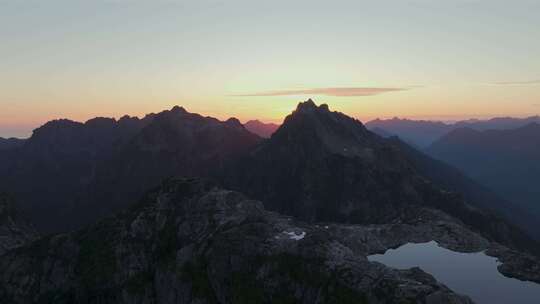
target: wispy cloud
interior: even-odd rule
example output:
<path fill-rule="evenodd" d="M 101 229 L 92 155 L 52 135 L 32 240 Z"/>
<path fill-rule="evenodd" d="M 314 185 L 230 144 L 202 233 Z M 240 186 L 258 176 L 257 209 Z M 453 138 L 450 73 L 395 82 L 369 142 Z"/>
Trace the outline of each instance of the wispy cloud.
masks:
<path fill-rule="evenodd" d="M 538 80 L 519 81 L 512 81 L 496 82 L 490 84 L 494 85 L 535 85 L 540 84 L 540 79 Z"/>
<path fill-rule="evenodd" d="M 334 96 L 343 97 L 366 96 L 371 96 L 385 93 L 409 90 L 411 88 L 389 87 L 327 87 L 325 88 L 297 89 L 298 90 L 280 90 L 257 92 L 242 94 L 234 94 L 230 96 L 243 97 L 266 96 L 280 96 L 303 95 L 311 95 Z"/>

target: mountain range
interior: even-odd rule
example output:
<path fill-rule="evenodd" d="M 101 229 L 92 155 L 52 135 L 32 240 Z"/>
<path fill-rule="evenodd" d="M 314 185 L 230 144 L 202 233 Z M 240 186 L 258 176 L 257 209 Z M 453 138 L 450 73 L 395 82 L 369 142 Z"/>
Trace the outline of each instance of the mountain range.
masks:
<path fill-rule="evenodd" d="M 394 303 L 399 300 L 426 303 L 470 303 L 470 299 L 456 294 L 419 269 L 400 271 L 367 261 L 366 256 L 408 243 L 435 240 L 444 247 L 463 252 L 485 251 L 502 262 L 499 270 L 506 275 L 540 283 L 540 244 L 521 229 L 522 210 L 464 175 L 459 170 L 426 155 L 395 137 L 384 138 L 368 130 L 360 121 L 309 100 L 300 103 L 269 138 L 263 138 L 251 132 L 235 118 L 222 121 L 190 112 L 180 107 L 139 118 L 126 116 L 120 119 L 96 118 L 83 123 L 56 119 L 35 130 L 32 136 L 19 146 L 0 151 L 0 191 L 10 192 L 17 200 L 18 213 L 27 217 L 46 238 L 30 232 L 6 249 L 0 261 L 0 296 L 14 303 L 39 302 L 72 303 L 143 303 L 166 302 L 206 303 L 364 303 Z M 9 220 L 11 231 L 33 231 L 23 220 Z"/>
<path fill-rule="evenodd" d="M 540 116 L 533 116 L 525 118 L 499 117 L 486 120 L 473 119 L 458 121 L 454 123 L 445 123 L 437 121 L 402 119 L 398 118 L 386 119 L 377 119 L 367 122 L 366 126 L 371 130 L 382 136 L 389 136 L 394 135 L 398 136 L 403 140 L 419 148 L 425 148 L 446 134 L 453 130 L 460 128 L 468 128 L 476 130 L 486 130 L 493 129 L 502 130 L 519 128 L 530 123 L 540 123 Z"/>
<path fill-rule="evenodd" d="M 21 208 L 38 228 L 48 232 L 77 228 L 115 210 L 119 210 L 138 197 L 148 189 L 157 185 L 165 178 L 173 175 L 190 176 L 206 176 L 226 158 L 244 151 L 258 142 L 260 138 L 244 129 L 238 120 L 233 119 L 223 122 L 216 119 L 189 113 L 179 106 L 170 110 L 148 115 L 141 119 L 127 116 L 117 120 L 106 118 L 96 118 L 83 123 L 66 120 L 57 120 L 49 122 L 34 131 L 32 136 L 21 147 L 0 152 L 0 189 L 14 194 L 21 202 Z"/>
<path fill-rule="evenodd" d="M 458 168 L 474 179 L 491 189 L 501 197 L 511 201 L 520 208 L 528 212 L 535 222 L 540 221 L 540 188 L 537 183 L 540 179 L 540 123 L 531 123 L 516 129 L 506 130 L 491 130 L 479 131 L 468 128 L 457 129 L 444 136 L 425 150 L 428 154 Z M 538 227 L 532 223 L 528 225 L 529 231 L 539 233 Z"/>

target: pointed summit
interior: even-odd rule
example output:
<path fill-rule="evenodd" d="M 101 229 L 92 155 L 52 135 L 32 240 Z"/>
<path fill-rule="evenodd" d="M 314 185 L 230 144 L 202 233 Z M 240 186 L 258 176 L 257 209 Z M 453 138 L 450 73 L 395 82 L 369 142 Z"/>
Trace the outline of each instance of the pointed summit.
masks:
<path fill-rule="evenodd" d="M 311 98 L 306 101 L 302 102 L 300 102 L 297 106 L 297 107 L 295 111 L 296 112 L 312 111 L 317 109 L 317 107 L 314 101 Z"/>
<path fill-rule="evenodd" d="M 378 140 L 373 138 L 372 134 L 366 130 L 361 122 L 340 112 L 332 112 L 326 103 L 318 106 L 310 98 L 307 101 L 299 103 L 296 110 L 287 116 L 283 124 L 275 133 L 276 141 L 287 142 L 287 145 L 298 146 L 298 150 L 306 150 L 305 153 L 326 153 L 328 152 L 351 156 L 356 155 L 366 156 L 363 146 L 377 145 Z"/>
<path fill-rule="evenodd" d="M 244 127 L 238 119 L 234 117 L 232 117 L 228 119 L 224 122 L 228 125 L 235 128 L 244 128 Z"/>
<path fill-rule="evenodd" d="M 170 111 L 173 113 L 179 114 L 183 114 L 188 113 L 185 109 L 186 108 L 180 107 L 182 106 L 175 105 Z"/>

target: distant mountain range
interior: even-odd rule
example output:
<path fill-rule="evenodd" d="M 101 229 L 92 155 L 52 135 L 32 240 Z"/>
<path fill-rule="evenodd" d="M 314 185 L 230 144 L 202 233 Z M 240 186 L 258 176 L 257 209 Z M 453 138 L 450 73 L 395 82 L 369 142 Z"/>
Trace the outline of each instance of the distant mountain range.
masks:
<path fill-rule="evenodd" d="M 139 119 L 125 116 L 120 119 L 96 118 L 83 123 L 66 120 L 51 121 L 36 130 L 21 145 L 0 151 L 0 190 L 15 195 L 20 213 L 26 215 L 46 237 L 39 238 L 30 225 L 23 221 L 9 199 L 0 205 L 0 275 L 0 298 L 13 303 L 133 303 L 174 302 L 205 303 L 363 303 L 393 303 L 401 301 L 433 303 L 471 303 L 468 298 L 457 295 L 420 269 L 396 270 L 367 260 L 367 256 L 411 242 L 437 241 L 443 247 L 462 252 L 484 252 L 499 259 L 501 274 L 540 283 L 540 243 L 519 228 L 524 220 L 534 225 L 519 207 L 499 197 L 449 165 L 433 159 L 395 137 L 384 138 L 368 130 L 360 121 L 309 100 L 299 104 L 270 138 L 264 139 L 248 130 L 235 117 L 224 121 L 189 112 L 180 106 Z"/>
<path fill-rule="evenodd" d="M 20 146 L 24 143 L 24 139 L 12 138 L 4 138 L 0 137 L 0 151 L 2 150 L 6 150 L 18 147 Z"/>
<path fill-rule="evenodd" d="M 20 200 L 22 209 L 42 231 L 62 231 L 78 227 L 124 208 L 148 189 L 157 185 L 165 178 L 172 176 L 199 176 L 212 178 L 229 188 L 241 191 L 264 202 L 267 208 L 310 221 L 335 221 L 357 223 L 386 223 L 400 217 L 412 206 L 429 206 L 447 212 L 496 240 L 517 246 L 527 246 L 526 237 L 512 227 L 503 235 L 492 229 L 492 223 L 502 221 L 488 213 L 472 211 L 466 206 L 469 202 L 483 208 L 488 204 L 480 199 L 468 202 L 437 187 L 446 188 L 444 184 L 432 185 L 425 180 L 431 178 L 417 169 L 432 166 L 420 158 L 413 159 L 393 143 L 369 131 L 358 121 L 343 114 L 330 111 L 327 105 L 316 106 L 312 100 L 299 104 L 270 139 L 263 141 L 234 118 L 224 121 L 191 113 L 180 107 L 156 114 L 150 114 L 141 119 L 126 116 L 119 120 L 98 118 L 82 123 L 66 120 L 52 121 L 35 130 L 32 136 L 20 147 L 0 152 L 0 190 L 9 191 Z M 452 190 L 469 194 L 474 186 L 465 180 L 455 184 Z M 489 210 L 499 212 L 507 210 L 493 202 Z M 513 215 L 502 212 L 503 216 L 511 219 Z"/>
<path fill-rule="evenodd" d="M 525 210 L 539 222 L 540 218 L 540 123 L 530 123 L 519 128 L 510 130 L 493 130 L 479 131 L 469 128 L 460 128 L 452 131 L 435 142 L 426 150 L 429 154 L 458 168 L 476 180 L 493 190 L 500 196 L 511 201 L 521 209 Z M 534 231 L 539 235 L 538 225 L 529 225 L 529 230 Z"/>
<path fill-rule="evenodd" d="M 500 129 L 501 130 L 517 128 L 535 122 L 540 123 L 540 116 L 533 116 L 525 118 L 500 117 L 487 120 L 479 120 L 475 119 L 459 121 L 452 124 L 434 121 L 420 120 L 414 120 L 395 118 L 383 120 L 377 119 L 367 122 L 365 126 L 382 136 L 389 136 L 394 135 L 398 136 L 403 140 L 419 148 L 425 148 L 444 135 L 455 129 L 467 127 L 476 130 Z"/>
<path fill-rule="evenodd" d="M 190 176 L 206 176 L 226 158 L 246 150 L 260 141 L 259 137 L 249 132 L 235 118 L 224 122 L 211 118 L 189 113 L 179 106 L 157 114 L 150 114 L 141 119 L 126 116 L 120 119 L 98 118 L 82 123 L 66 120 L 57 120 L 49 122 L 34 131 L 32 136 L 20 147 L 3 151 L 0 155 L 0 189 L 14 194 L 21 201 L 21 209 L 28 214 L 37 227 L 45 231 L 60 231 L 81 226 L 122 207 L 138 197 L 148 189 L 157 185 L 165 178 L 173 175 Z"/>
<path fill-rule="evenodd" d="M 261 122 L 258 120 L 250 120 L 244 124 L 244 127 L 251 132 L 260 136 L 264 138 L 268 138 L 279 128 L 279 124 L 269 123 L 265 123 Z"/>

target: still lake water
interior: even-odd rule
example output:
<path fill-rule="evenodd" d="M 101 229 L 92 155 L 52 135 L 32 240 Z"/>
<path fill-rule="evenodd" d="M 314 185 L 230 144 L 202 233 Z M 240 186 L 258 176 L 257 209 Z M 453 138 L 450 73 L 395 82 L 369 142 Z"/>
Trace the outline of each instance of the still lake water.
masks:
<path fill-rule="evenodd" d="M 371 255 L 367 258 L 371 261 L 376 261 L 397 269 L 407 269 L 413 267 L 418 267 L 434 276 L 437 280 L 456 292 L 469 296 L 476 304 L 540 304 L 540 285 L 532 282 L 525 282 L 503 276 L 497 269 L 498 263 L 497 259 L 486 255 L 482 252 L 476 253 L 459 253 L 438 246 L 436 242 L 432 242 L 416 244 L 409 243 L 396 249 L 390 249 L 384 254 Z"/>

